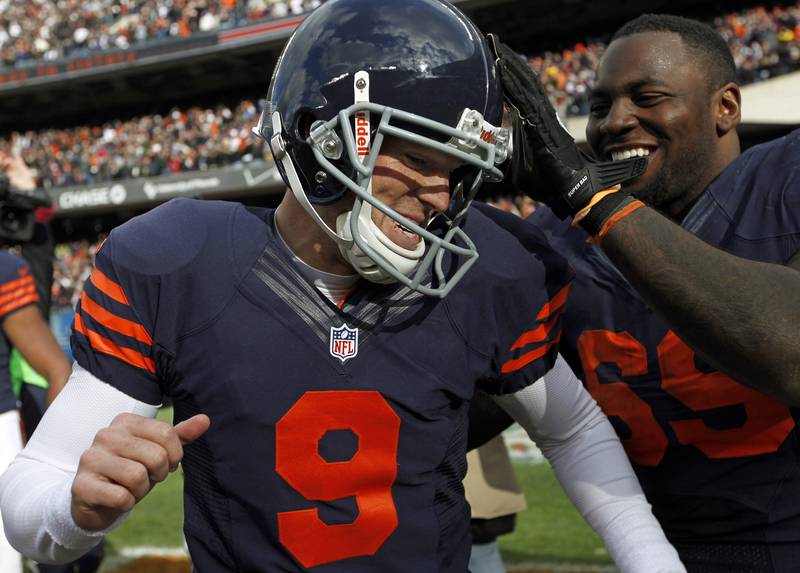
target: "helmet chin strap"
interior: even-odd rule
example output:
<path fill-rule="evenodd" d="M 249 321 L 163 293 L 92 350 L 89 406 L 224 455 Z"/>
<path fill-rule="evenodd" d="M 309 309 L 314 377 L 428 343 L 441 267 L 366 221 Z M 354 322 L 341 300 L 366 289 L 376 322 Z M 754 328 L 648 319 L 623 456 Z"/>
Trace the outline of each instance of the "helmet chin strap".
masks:
<path fill-rule="evenodd" d="M 286 150 L 282 135 L 282 124 L 279 112 L 275 111 L 271 117 L 273 135 L 270 144 L 274 160 L 280 163 L 284 169 L 289 183 L 289 187 L 293 195 L 298 202 L 311 217 L 314 222 L 341 248 L 347 248 L 352 246 L 352 239 L 348 240 L 336 233 L 323 219 L 308 199 L 293 163 Z M 262 117 L 254 131 L 261 132 Z"/>
<path fill-rule="evenodd" d="M 353 228 L 357 231 L 361 239 L 401 273 L 408 276 L 415 270 L 425 252 L 425 243 L 421 238 L 413 250 L 406 249 L 398 245 L 385 235 L 372 219 L 372 208 L 370 204 L 357 199 L 361 204 L 359 213 L 356 221 L 352 221 L 352 210 L 341 214 L 337 217 L 336 224 L 338 234 L 348 240 L 350 247 L 339 242 L 339 249 L 342 255 L 362 277 L 374 283 L 385 284 L 397 282 L 395 278 L 377 264 L 360 249 L 353 239 Z"/>

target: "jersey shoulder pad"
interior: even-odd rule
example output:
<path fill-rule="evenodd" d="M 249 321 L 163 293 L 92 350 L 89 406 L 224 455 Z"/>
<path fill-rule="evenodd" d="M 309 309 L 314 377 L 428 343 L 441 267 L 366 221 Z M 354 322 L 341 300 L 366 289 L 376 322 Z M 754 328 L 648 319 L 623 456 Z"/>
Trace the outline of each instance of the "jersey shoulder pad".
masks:
<path fill-rule="evenodd" d="M 543 376 L 554 364 L 561 332 L 561 317 L 565 307 L 573 272 L 566 259 L 554 251 L 538 228 L 515 215 L 501 211 L 490 206 L 477 204 L 469 214 L 463 229 L 477 247 L 479 258 L 462 282 L 444 299 L 468 346 L 481 356 L 490 357 L 479 383 L 490 393 L 505 393 L 517 391 Z"/>
<path fill-rule="evenodd" d="M 24 259 L 6 251 L 0 251 L 0 285 L 8 283 L 10 281 L 14 281 L 26 276 L 31 276 L 31 281 L 32 278 L 28 264 Z"/>
<path fill-rule="evenodd" d="M 475 242 L 479 257 L 476 267 L 478 272 L 466 274 L 482 275 L 482 282 L 489 276 L 495 281 L 517 284 L 522 281 L 530 285 L 532 280 L 540 284 L 546 276 L 553 281 L 563 283 L 571 278 L 571 272 L 565 259 L 553 249 L 548 239 L 541 229 L 516 215 L 500 210 L 485 204 L 475 204 L 471 210 L 464 228 L 467 235 Z"/>
<path fill-rule="evenodd" d="M 684 224 L 691 229 L 698 228 L 699 236 L 726 249 L 731 248 L 742 257 L 781 262 L 795 253 L 800 245 L 800 130 L 772 141 L 752 147 L 743 153 L 714 180 L 698 203 L 699 207 L 691 212 Z M 720 214 L 706 222 L 702 217 L 716 209 Z M 761 244 L 770 243 L 774 252 L 770 256 Z"/>
<path fill-rule="evenodd" d="M 113 258 L 115 266 L 130 269 L 141 275 L 166 275 L 191 266 L 195 272 L 203 272 L 203 267 L 213 270 L 220 260 L 236 254 L 230 251 L 236 243 L 236 237 L 245 234 L 249 231 L 264 232 L 259 221 L 253 221 L 254 217 L 239 204 L 225 201 L 205 201 L 183 198 L 177 198 L 128 221 L 114 230 L 98 252 Z"/>
<path fill-rule="evenodd" d="M 561 219 L 554 214 L 550 208 L 545 205 L 541 205 L 527 218 L 528 222 L 535 226 L 542 232 L 553 249 L 572 262 L 586 251 L 591 246 L 588 242 L 589 236 L 583 229 L 572 225 L 572 218 Z"/>
<path fill-rule="evenodd" d="M 240 204 L 234 202 L 175 199 L 117 227 L 97 252 L 95 274 L 102 274 L 123 291 L 140 314 L 144 323 L 155 322 L 155 312 L 176 312 L 174 324 L 176 334 L 192 329 L 209 316 L 228 300 L 263 248 L 266 235 L 266 222 Z M 92 284 L 103 279 L 99 276 L 92 279 Z M 151 320 L 146 322 L 143 315 L 149 315 Z M 181 313 L 180 309 L 192 311 Z"/>
<path fill-rule="evenodd" d="M 708 188 L 717 203 L 725 207 L 728 213 L 741 208 L 746 201 L 749 205 L 747 209 L 770 210 L 786 205 L 800 207 L 800 130 L 796 130 L 785 136 L 750 148 L 737 157 Z"/>

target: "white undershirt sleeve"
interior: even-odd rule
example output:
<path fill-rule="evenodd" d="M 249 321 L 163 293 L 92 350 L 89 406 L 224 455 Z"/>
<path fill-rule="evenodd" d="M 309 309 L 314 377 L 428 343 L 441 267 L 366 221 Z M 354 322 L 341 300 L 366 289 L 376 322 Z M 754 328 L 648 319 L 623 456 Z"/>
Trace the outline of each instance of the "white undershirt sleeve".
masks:
<path fill-rule="evenodd" d="M 555 365 L 543 378 L 517 393 L 493 397 L 527 432 L 549 461 L 565 492 L 590 526 L 602 537 L 609 552 L 622 573 L 686 573 L 676 551 L 667 540 L 660 525 L 653 515 L 625 452 L 610 422 L 560 355 Z"/>
<path fill-rule="evenodd" d="M 81 456 L 91 445 L 97 432 L 110 424 L 117 415 L 125 412 L 153 418 L 159 408 L 137 400 L 103 382 L 75 363 L 69 381 L 53 403 L 47 410 L 30 441 L 0 477 L 0 507 L 7 537 L 17 550 L 38 562 L 49 564 L 69 562 L 79 557 L 99 542 L 102 536 L 122 521 L 123 517 L 108 530 L 92 532 L 81 529 L 71 518 L 71 488 Z"/>

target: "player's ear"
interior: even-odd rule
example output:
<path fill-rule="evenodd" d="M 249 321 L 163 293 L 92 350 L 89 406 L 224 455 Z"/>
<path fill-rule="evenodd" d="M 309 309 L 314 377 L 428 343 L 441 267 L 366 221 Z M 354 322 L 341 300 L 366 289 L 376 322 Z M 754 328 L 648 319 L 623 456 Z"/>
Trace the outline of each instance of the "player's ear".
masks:
<path fill-rule="evenodd" d="M 731 131 L 736 129 L 740 122 L 741 118 L 741 94 L 738 84 L 731 82 L 717 90 L 715 98 L 716 114 L 716 124 L 717 132 L 720 137 L 725 135 Z"/>

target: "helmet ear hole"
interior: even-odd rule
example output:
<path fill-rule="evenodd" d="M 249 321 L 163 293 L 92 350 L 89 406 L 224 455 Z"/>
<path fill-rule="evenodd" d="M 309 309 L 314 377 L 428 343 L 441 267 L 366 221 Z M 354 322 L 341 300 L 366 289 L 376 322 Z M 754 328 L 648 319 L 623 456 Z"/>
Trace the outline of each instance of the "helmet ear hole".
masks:
<path fill-rule="evenodd" d="M 305 140 L 309 137 L 312 125 L 316 119 L 312 113 L 306 111 L 300 114 L 297 120 L 297 131 L 301 139 Z"/>

